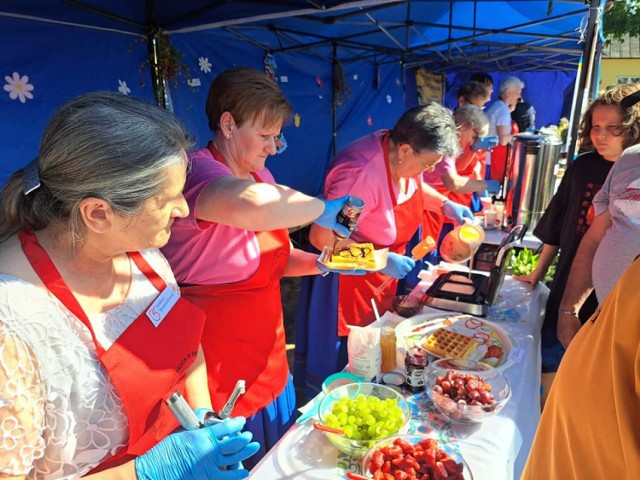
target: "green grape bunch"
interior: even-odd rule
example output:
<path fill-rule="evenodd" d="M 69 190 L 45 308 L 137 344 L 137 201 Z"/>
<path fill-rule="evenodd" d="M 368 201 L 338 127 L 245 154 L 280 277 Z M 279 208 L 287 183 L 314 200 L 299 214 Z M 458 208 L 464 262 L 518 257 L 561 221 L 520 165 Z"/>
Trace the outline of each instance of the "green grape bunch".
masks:
<path fill-rule="evenodd" d="M 334 403 L 331 413 L 326 416 L 325 424 L 330 427 L 342 429 L 348 438 L 356 440 L 374 440 L 388 437 L 397 433 L 403 424 L 403 413 L 397 399 L 381 399 L 377 397 L 360 394 L 354 398 L 345 397 L 338 400 Z"/>

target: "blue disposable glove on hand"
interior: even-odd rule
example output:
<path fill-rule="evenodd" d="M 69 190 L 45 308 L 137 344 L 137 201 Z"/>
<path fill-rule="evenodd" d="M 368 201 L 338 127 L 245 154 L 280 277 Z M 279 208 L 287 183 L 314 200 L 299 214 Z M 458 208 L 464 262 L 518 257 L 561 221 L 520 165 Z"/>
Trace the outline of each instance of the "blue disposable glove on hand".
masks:
<path fill-rule="evenodd" d="M 399 279 L 404 278 L 415 266 L 415 262 L 412 258 L 391 252 L 389 252 L 387 258 L 387 263 L 385 267 L 380 270 L 380 273 Z"/>
<path fill-rule="evenodd" d="M 471 150 L 475 151 L 488 150 L 498 145 L 498 136 L 488 136 L 486 137 L 479 137 L 475 140 L 471 146 Z"/>
<path fill-rule="evenodd" d="M 459 225 L 463 224 L 465 218 L 473 219 L 473 214 L 469 208 L 460 204 L 452 202 L 451 200 L 447 200 L 442 207 L 442 211 L 445 216 L 450 219 L 455 221 Z"/>
<path fill-rule="evenodd" d="M 238 433 L 245 426 L 245 418 L 237 417 L 214 425 L 198 429 L 171 434 L 146 453 L 135 459 L 135 469 L 138 480 L 194 480 L 198 479 L 219 480 L 238 480 L 248 477 L 247 470 L 221 470 L 221 467 L 233 466 L 256 453 L 260 444 L 251 441 L 253 435 L 249 432 Z"/>
<path fill-rule="evenodd" d="M 486 190 L 491 194 L 495 194 L 499 192 L 501 187 L 501 185 L 498 181 L 494 180 L 486 180 L 485 182 L 487 187 Z"/>
<path fill-rule="evenodd" d="M 330 230 L 334 230 L 340 234 L 345 238 L 349 237 L 351 233 L 347 227 L 338 223 L 337 218 L 338 214 L 342 209 L 350 196 L 347 195 L 333 200 L 323 200 L 325 204 L 323 213 L 312 222 Z"/>

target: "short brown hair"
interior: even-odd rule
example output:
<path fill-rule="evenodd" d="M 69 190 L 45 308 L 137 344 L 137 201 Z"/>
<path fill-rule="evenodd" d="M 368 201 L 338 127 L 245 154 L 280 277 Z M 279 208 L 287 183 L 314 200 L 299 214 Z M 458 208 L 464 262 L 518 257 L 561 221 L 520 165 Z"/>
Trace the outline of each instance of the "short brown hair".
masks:
<path fill-rule="evenodd" d="M 640 90 L 640 84 L 623 84 L 615 86 L 607 90 L 591 103 L 581 119 L 579 135 L 578 134 L 581 150 L 591 150 L 595 149 L 590 138 L 590 133 L 592 129 L 592 122 L 593 112 L 596 107 L 602 105 L 620 106 L 622 99 Z M 621 111 L 623 117 L 622 126 L 622 134 L 624 137 L 623 148 L 627 148 L 640 142 L 640 103 L 636 103 L 625 111 Z"/>
<path fill-rule="evenodd" d="M 489 92 L 487 88 L 486 84 L 481 83 L 476 81 L 471 81 L 461 87 L 458 92 L 458 101 L 461 96 L 468 103 L 473 103 L 474 100 L 479 98 L 482 99 L 487 99 L 489 96 Z"/>
<path fill-rule="evenodd" d="M 210 87 L 205 109 L 211 131 L 214 132 L 220 128 L 219 122 L 222 114 L 226 111 L 231 113 L 236 124 L 240 126 L 245 122 L 249 121 L 254 123 L 259 120 L 263 122 L 265 126 L 271 126 L 279 122 L 284 122 L 290 119 L 292 112 L 292 108 L 277 84 L 263 73 L 258 70 L 251 68 L 242 67 L 226 70 L 215 78 Z"/>

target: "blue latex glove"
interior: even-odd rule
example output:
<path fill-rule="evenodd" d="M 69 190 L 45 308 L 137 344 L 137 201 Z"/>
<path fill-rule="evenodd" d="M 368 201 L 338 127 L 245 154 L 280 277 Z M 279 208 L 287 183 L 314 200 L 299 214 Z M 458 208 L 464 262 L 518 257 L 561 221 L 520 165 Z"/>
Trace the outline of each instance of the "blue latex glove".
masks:
<path fill-rule="evenodd" d="M 322 227 L 326 228 L 330 230 L 334 230 L 340 234 L 345 238 L 349 237 L 351 233 L 347 227 L 338 223 L 337 218 L 338 214 L 342 209 L 350 196 L 347 195 L 333 200 L 323 200 L 325 204 L 323 213 L 312 222 L 315 223 Z"/>
<path fill-rule="evenodd" d="M 199 407 L 194 410 L 195 413 L 198 419 L 203 424 L 208 414 L 213 413 L 215 412 L 212 409 L 204 407 Z"/>
<path fill-rule="evenodd" d="M 486 137 L 479 137 L 475 140 L 471 146 L 471 150 L 475 151 L 488 150 L 498 145 L 498 136 L 488 136 Z"/>
<path fill-rule="evenodd" d="M 386 275 L 399 279 L 404 278 L 415 266 L 415 262 L 412 258 L 391 252 L 389 252 L 387 258 L 387 265 L 379 271 Z"/>
<path fill-rule="evenodd" d="M 245 424 L 245 418 L 237 417 L 221 423 L 199 429 L 171 434 L 146 453 L 136 458 L 135 469 L 138 480 L 194 480 L 198 479 L 219 480 L 238 480 L 248 477 L 247 470 L 221 470 L 222 467 L 232 466 L 256 453 L 260 444 L 251 441 L 253 435 L 249 432 L 239 433 Z"/>
<path fill-rule="evenodd" d="M 488 194 L 495 194 L 499 192 L 501 187 L 501 185 L 498 181 L 494 180 L 487 180 L 485 181 L 487 188 L 486 190 L 490 193 Z M 489 196 L 491 195 L 486 195 Z"/>
<path fill-rule="evenodd" d="M 465 218 L 473 219 L 473 214 L 469 208 L 460 204 L 452 202 L 451 200 L 447 200 L 442 207 L 442 211 L 445 216 L 460 225 L 464 223 Z"/>

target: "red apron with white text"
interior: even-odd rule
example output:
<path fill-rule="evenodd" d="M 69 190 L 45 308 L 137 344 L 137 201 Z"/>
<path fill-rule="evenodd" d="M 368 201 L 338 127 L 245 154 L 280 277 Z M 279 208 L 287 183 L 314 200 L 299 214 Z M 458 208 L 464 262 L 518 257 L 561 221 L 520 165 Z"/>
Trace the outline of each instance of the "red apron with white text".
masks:
<path fill-rule="evenodd" d="M 152 314 L 153 306 L 136 318 L 106 351 L 96 339 L 94 331 L 87 316 L 46 252 L 39 244 L 33 232 L 21 231 L 19 237 L 26 256 L 39 277 L 50 292 L 90 330 L 95 345 L 98 358 L 105 369 L 119 396 L 128 420 L 129 438 L 127 447 L 100 464 L 97 470 L 113 467 L 128 460 L 129 456 L 143 454 L 174 430 L 178 426 L 178 422 L 168 409 L 164 401 L 168 396 L 177 390 L 184 394 L 184 378 L 186 372 L 196 359 L 204 320 L 204 313 L 198 308 L 181 297 L 155 327 L 148 315 Z M 139 252 L 130 252 L 129 257 L 160 293 L 169 288 Z"/>
<path fill-rule="evenodd" d="M 284 390 L 290 374 L 286 354 L 286 342 L 284 329 L 280 282 L 289 259 L 290 251 L 289 235 L 285 228 L 272 231 L 255 233 L 260 249 L 260 259 L 257 271 L 249 278 L 239 282 L 217 285 L 186 285 L 181 287 L 183 295 L 205 311 L 207 319 L 205 323 L 202 342 L 207 368 L 209 389 L 214 410 L 219 411 L 230 395 L 238 379 L 246 380 L 246 393 L 240 396 L 232 412 L 233 416 L 250 416 L 271 403 Z M 210 146 L 214 159 L 221 161 L 220 153 Z M 257 182 L 261 180 L 254 174 Z"/>
<path fill-rule="evenodd" d="M 346 336 L 349 332 L 348 325 L 365 326 L 373 322 L 375 317 L 370 299 L 375 298 L 378 307 L 381 312 L 391 310 L 393 297 L 397 288 L 397 280 L 393 281 L 381 294 L 376 294 L 375 290 L 389 277 L 378 272 L 371 272 L 361 276 L 340 275 L 339 279 L 338 304 L 338 336 Z M 389 167 L 388 144 L 388 136 L 384 135 L 382 139 L 389 194 L 392 200 L 395 224 L 397 232 L 395 243 L 389 246 L 389 252 L 405 255 L 407 245 L 419 227 L 422 219 L 423 209 L 422 191 L 419 182 L 416 192 L 408 200 L 401 204 L 397 204 Z M 375 244 L 375 249 L 382 248 Z"/>

